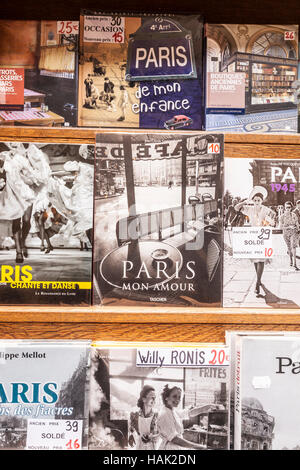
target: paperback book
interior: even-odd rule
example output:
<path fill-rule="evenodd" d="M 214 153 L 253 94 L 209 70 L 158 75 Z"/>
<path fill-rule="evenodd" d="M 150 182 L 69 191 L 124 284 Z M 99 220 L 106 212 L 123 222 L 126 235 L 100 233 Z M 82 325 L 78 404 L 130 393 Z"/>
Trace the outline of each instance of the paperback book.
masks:
<path fill-rule="evenodd" d="M 238 336 L 236 350 L 235 417 L 234 450 L 299 450 L 298 432 L 299 426 L 298 418 L 299 398 L 298 388 L 296 383 L 299 370 L 299 363 L 300 341 L 299 336 L 290 336 L 281 337 L 267 336 Z"/>
<path fill-rule="evenodd" d="M 283 158 L 279 154 L 277 159 L 261 158 L 225 158 L 224 228 L 223 307 L 286 308 L 292 309 L 299 308 L 300 300 L 298 285 L 300 277 L 299 252 L 300 209 L 299 160 L 291 158 Z"/>
<path fill-rule="evenodd" d="M 298 25 L 264 25 L 242 24 L 205 24 L 206 67 L 206 130 L 226 132 L 294 133 L 298 132 L 297 111 L 298 55 Z"/>
<path fill-rule="evenodd" d="M 0 20 L 0 126 L 15 125 L 38 126 L 77 126 L 77 82 L 79 22 L 67 21 L 32 21 Z"/>
<path fill-rule="evenodd" d="M 60 304 L 87 305 L 91 303 L 93 198 L 94 160 L 94 145 L 23 142 L 0 142 L 0 265 L 1 273 L 0 292 L 2 304 Z"/>
<path fill-rule="evenodd" d="M 16 340 L 0 340 L 0 450 L 78 450 L 87 449 L 88 438 L 89 374 L 90 344 L 88 341 L 62 341 L 50 340 L 46 341 Z"/>
<path fill-rule="evenodd" d="M 104 343 L 92 344 L 91 365 L 90 426 L 89 450 L 181 450 L 193 449 L 198 450 L 211 449 L 226 450 L 228 446 L 228 353 L 224 345 L 188 343 L 183 344 L 169 343 Z"/>
<path fill-rule="evenodd" d="M 230 388 L 229 417 L 230 439 L 230 449 L 234 449 L 234 419 L 236 383 L 236 365 L 237 353 L 238 337 L 257 337 L 267 337 L 276 338 L 286 336 L 296 336 L 298 333 L 294 331 L 270 331 L 248 330 L 232 330 L 225 332 L 225 343 L 229 350 L 230 364 L 229 368 L 230 370 Z"/>
<path fill-rule="evenodd" d="M 219 134 L 166 132 L 152 132 L 147 134 L 142 132 L 110 132 L 98 134 L 96 140 L 94 229 L 93 298 L 95 304 L 148 305 L 176 305 L 219 306 L 221 301 L 222 258 L 221 253 L 222 223 L 223 149 L 223 135 Z"/>
<path fill-rule="evenodd" d="M 123 13 L 110 15 L 100 12 L 83 10 L 80 19 L 80 51 L 78 104 L 79 102 L 78 125 L 83 126 L 127 128 L 178 129 L 202 130 L 204 125 L 202 56 L 203 40 L 203 21 L 199 15 L 183 15 L 127 14 Z"/>

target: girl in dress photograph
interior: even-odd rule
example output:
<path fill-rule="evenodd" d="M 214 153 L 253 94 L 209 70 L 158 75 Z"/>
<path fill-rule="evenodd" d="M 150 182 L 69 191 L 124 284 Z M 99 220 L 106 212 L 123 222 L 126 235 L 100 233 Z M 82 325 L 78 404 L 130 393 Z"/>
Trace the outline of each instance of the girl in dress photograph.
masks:
<path fill-rule="evenodd" d="M 255 186 L 252 190 L 248 198 L 242 201 L 235 205 L 235 209 L 237 212 L 240 211 L 248 217 L 249 223 L 250 226 L 255 227 L 273 225 L 273 221 L 275 220 L 275 213 L 271 209 L 264 205 L 263 206 L 263 201 L 267 198 L 268 194 L 266 188 L 259 186 Z M 263 282 L 261 282 L 265 264 L 265 260 L 260 258 L 261 259 L 251 259 L 251 261 L 254 265 L 256 273 L 256 281 L 255 292 L 258 296 L 260 293 L 260 288 Z"/>
<path fill-rule="evenodd" d="M 212 408 L 212 405 L 207 405 L 190 409 L 186 409 L 178 410 L 178 407 L 181 401 L 182 393 L 181 389 L 176 386 L 170 388 L 167 384 L 163 390 L 162 396 L 163 406 L 158 416 L 158 429 L 161 439 L 159 450 L 193 449 L 202 450 L 206 448 L 204 445 L 195 443 L 187 440 L 183 436 L 184 429 L 183 425 L 183 421 L 199 415 L 206 412 Z"/>
<path fill-rule="evenodd" d="M 156 399 L 155 389 L 149 385 L 145 385 L 141 391 L 137 404 L 140 411 L 132 412 L 130 416 L 130 428 L 129 445 L 137 450 L 154 450 L 156 447 L 156 443 L 159 436 L 157 429 L 157 420 L 158 414 L 153 410 Z"/>

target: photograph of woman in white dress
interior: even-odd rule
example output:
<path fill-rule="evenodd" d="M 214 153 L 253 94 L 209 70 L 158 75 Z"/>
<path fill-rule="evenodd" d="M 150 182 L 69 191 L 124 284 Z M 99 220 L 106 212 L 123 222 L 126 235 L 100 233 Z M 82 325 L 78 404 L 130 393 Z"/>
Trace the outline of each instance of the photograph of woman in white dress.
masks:
<path fill-rule="evenodd" d="M 260 186 L 255 186 L 250 193 L 249 198 L 238 203 L 234 207 L 237 212 L 241 211 L 245 215 L 248 217 L 249 223 L 250 226 L 254 227 L 270 225 L 272 223 L 272 219 L 275 220 L 275 213 L 271 209 L 264 205 L 263 206 L 263 201 L 267 198 L 268 192 L 264 187 Z M 264 270 L 265 260 L 260 258 L 261 259 L 251 259 L 255 269 L 256 273 L 256 281 L 255 292 L 258 296 L 260 294 L 260 290 L 262 283 L 262 277 Z"/>
<path fill-rule="evenodd" d="M 179 410 L 178 408 L 181 402 L 182 394 L 182 389 L 176 386 L 170 388 L 167 384 L 162 391 L 162 398 L 163 406 L 159 413 L 157 422 L 158 430 L 161 440 L 159 448 L 160 450 L 193 449 L 202 450 L 206 448 L 204 445 L 199 444 L 189 441 L 183 437 L 184 428 L 183 425 L 183 420 L 187 420 L 211 409 L 212 405 L 206 405 L 189 409 L 185 409 Z"/>
<path fill-rule="evenodd" d="M 137 404 L 139 411 L 130 413 L 129 440 L 129 446 L 133 447 L 137 450 L 152 450 L 156 449 L 156 445 L 159 435 L 157 429 L 157 422 L 158 414 L 154 409 L 156 401 L 156 393 L 154 388 L 150 385 L 146 385 L 142 388 Z"/>

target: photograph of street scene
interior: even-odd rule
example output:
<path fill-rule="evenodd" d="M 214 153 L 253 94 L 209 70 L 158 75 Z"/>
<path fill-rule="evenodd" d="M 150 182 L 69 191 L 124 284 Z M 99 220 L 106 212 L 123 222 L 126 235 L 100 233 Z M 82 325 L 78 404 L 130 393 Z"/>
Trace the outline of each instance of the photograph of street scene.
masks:
<path fill-rule="evenodd" d="M 299 246 L 300 216 L 300 196 L 299 175 L 300 161 L 291 159 L 280 159 L 276 160 L 264 159 L 226 158 L 225 163 L 224 222 L 224 244 L 223 307 L 233 307 L 299 308 L 300 302 L 300 293 L 298 288 L 300 276 L 300 250 Z M 269 227 L 272 231 L 273 254 L 271 258 L 250 259 L 234 258 L 232 254 L 233 227 Z M 240 175 L 239 179 L 234 175 Z"/>
<path fill-rule="evenodd" d="M 134 304 L 138 303 L 193 305 L 219 305 L 221 298 L 221 243 L 222 225 L 221 204 L 223 180 L 223 136 L 201 133 L 177 134 L 171 137 L 167 132 L 154 134 L 115 133 L 97 134 L 95 172 L 94 285 L 94 302 Z M 209 153 L 209 146 L 216 143 L 218 153 Z"/>

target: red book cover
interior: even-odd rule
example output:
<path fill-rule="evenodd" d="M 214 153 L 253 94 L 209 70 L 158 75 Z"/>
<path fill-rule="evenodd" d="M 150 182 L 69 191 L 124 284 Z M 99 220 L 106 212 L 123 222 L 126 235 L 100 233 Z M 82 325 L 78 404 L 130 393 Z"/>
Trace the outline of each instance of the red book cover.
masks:
<path fill-rule="evenodd" d="M 24 68 L 0 68 L 0 110 L 24 110 Z"/>

